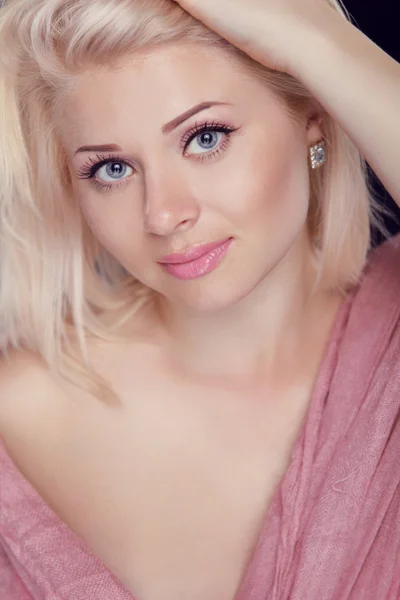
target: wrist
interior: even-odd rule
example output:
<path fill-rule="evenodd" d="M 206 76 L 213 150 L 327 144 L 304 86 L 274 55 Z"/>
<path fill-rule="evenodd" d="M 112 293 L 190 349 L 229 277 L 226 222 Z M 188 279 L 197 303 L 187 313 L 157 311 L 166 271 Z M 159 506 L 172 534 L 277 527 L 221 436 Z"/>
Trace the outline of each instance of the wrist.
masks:
<path fill-rule="evenodd" d="M 325 3 L 321 3 L 319 11 L 314 10 L 312 19 L 303 18 L 303 22 L 294 29 L 295 33 L 289 41 L 291 51 L 286 59 L 286 72 L 307 86 L 308 83 L 313 82 L 315 77 L 319 77 L 322 72 L 326 73 L 331 68 L 337 66 L 338 52 L 342 46 L 344 38 L 349 34 L 349 28 L 354 27 L 344 17 Z"/>

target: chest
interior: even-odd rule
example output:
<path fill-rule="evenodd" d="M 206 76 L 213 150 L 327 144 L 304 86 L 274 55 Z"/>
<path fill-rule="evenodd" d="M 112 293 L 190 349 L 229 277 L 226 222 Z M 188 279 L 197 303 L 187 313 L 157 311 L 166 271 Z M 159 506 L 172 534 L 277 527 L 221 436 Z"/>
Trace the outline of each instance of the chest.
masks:
<path fill-rule="evenodd" d="M 236 396 L 214 395 L 213 402 L 200 390 L 180 390 L 164 387 L 162 393 L 156 393 L 156 385 L 145 397 L 126 400 L 119 410 L 93 404 L 80 407 L 64 424 L 57 441 L 43 438 L 25 464 L 22 456 L 22 469 L 57 515 L 87 543 L 89 547 L 133 594 L 137 600 L 175 600 L 182 597 L 186 600 L 233 600 L 255 547 L 270 500 L 290 460 L 290 451 L 304 415 L 305 403 L 281 398 L 281 411 L 275 399 L 248 398 L 246 404 Z"/>

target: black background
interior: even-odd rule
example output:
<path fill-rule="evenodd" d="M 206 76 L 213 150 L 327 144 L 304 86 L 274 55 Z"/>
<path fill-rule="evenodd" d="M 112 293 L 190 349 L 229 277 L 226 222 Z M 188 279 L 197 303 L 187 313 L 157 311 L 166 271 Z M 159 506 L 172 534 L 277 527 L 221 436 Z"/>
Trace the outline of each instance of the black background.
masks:
<path fill-rule="evenodd" d="M 366 0 L 344 0 L 344 4 L 351 15 L 353 25 L 357 26 L 364 33 L 379 46 L 396 60 L 400 63 L 400 35 L 399 30 L 400 20 L 398 16 L 400 9 L 400 0 L 381 0 L 373 2 Z M 377 192 L 379 200 L 394 213 L 394 218 L 385 219 L 385 224 L 393 235 L 400 231 L 400 210 L 394 202 L 390 195 L 369 167 L 370 177 L 375 191 Z M 377 232 L 373 231 L 374 240 L 374 244 L 378 244 L 383 240 Z M 400 97 L 399 100 L 399 113 L 398 117 L 400 120 Z"/>

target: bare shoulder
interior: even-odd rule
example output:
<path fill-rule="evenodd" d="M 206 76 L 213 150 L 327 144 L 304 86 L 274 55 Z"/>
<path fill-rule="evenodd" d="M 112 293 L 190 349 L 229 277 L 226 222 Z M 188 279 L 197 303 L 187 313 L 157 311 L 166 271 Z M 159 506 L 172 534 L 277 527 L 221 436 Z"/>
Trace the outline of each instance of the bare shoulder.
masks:
<path fill-rule="evenodd" d="M 50 429 L 47 424 L 52 423 L 54 428 L 60 420 L 60 410 L 66 399 L 66 393 L 51 375 L 49 369 L 41 358 L 27 351 L 12 351 L 6 357 L 2 356 L 0 360 L 0 436 L 9 450 L 16 449 L 23 446 L 28 449 L 30 438 L 36 439 Z"/>
<path fill-rule="evenodd" d="M 41 380 L 47 379 L 47 369 L 45 363 L 36 355 L 30 352 L 23 350 L 12 350 L 6 355 L 0 355 L 0 397 L 3 398 L 3 394 L 9 390 L 21 389 L 23 386 L 27 386 L 34 381 L 37 383 Z"/>
<path fill-rule="evenodd" d="M 90 430 L 93 434 L 100 427 L 99 423 L 109 423 L 112 414 L 115 418 L 125 410 L 113 410 L 93 393 L 82 387 L 74 385 L 53 373 L 41 357 L 27 351 L 14 351 L 0 358 L 0 437 L 9 453 L 26 474 L 34 461 L 40 463 L 40 471 L 43 472 L 43 461 L 48 463 L 67 454 L 72 455 L 72 449 L 87 442 Z M 138 405 L 143 394 L 159 393 L 159 386 L 155 386 L 154 366 L 157 345 L 151 340 L 140 339 L 118 343 L 100 342 L 88 346 L 91 367 L 96 373 L 117 395 L 128 412 Z"/>
<path fill-rule="evenodd" d="M 44 362 L 37 356 L 27 351 L 12 351 L 6 355 L 1 356 L 0 361 L 0 415 L 6 411 L 10 405 L 20 406 L 26 400 L 33 397 L 41 397 L 49 392 L 54 383 Z"/>

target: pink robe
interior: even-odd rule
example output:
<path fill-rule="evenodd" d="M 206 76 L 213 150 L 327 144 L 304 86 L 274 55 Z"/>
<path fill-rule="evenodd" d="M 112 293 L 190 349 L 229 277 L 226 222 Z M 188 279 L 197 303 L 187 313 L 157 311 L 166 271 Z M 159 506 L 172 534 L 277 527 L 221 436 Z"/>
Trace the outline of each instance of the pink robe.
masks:
<path fill-rule="evenodd" d="M 291 462 L 276 491 L 265 520 L 256 549 L 235 600 L 398 600 L 400 596 L 400 234 L 371 253 L 361 285 L 352 292 L 338 313 L 327 344 L 306 417 L 293 448 Z M 56 516 L 14 466 L 0 445 L 0 600 L 134 600 L 132 596 L 85 546 Z"/>

